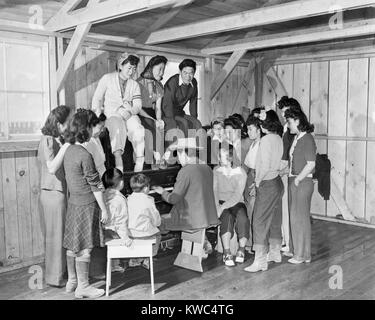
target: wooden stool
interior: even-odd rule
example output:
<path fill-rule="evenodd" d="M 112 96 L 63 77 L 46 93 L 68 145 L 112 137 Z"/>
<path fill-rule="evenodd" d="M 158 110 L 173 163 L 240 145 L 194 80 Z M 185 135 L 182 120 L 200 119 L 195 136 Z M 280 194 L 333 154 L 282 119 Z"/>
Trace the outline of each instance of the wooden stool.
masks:
<path fill-rule="evenodd" d="M 181 232 L 182 245 L 181 250 L 178 255 L 173 264 L 184 268 L 189 269 L 194 271 L 203 272 L 202 263 L 202 257 L 204 253 L 205 229 L 198 230 L 185 230 Z"/>

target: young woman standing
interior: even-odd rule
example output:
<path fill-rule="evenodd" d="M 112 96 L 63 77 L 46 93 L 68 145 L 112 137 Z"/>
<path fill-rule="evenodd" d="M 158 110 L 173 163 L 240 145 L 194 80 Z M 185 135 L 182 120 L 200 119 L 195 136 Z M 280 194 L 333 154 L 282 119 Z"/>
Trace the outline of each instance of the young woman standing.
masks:
<path fill-rule="evenodd" d="M 64 166 L 69 194 L 67 214 L 65 228 L 63 245 L 67 250 L 68 281 L 66 287 L 66 292 L 75 292 L 76 298 L 95 298 L 104 294 L 104 290 L 95 288 L 89 285 L 88 276 L 92 248 L 103 245 L 103 236 L 100 222 L 105 223 L 108 216 L 106 206 L 103 197 L 104 188 L 95 165 L 93 158 L 83 144 L 91 139 L 92 133 L 92 125 L 90 126 L 87 112 L 82 111 L 75 114 L 70 122 L 66 135 L 66 140 L 71 143 L 66 152 L 64 158 Z"/>
<path fill-rule="evenodd" d="M 250 232 L 249 239 L 247 245 L 249 251 L 252 252 L 253 240 L 252 223 L 256 192 L 255 183 L 255 173 L 256 159 L 258 151 L 261 138 L 263 135 L 261 128 L 261 121 L 258 117 L 250 116 L 246 122 L 249 138 L 252 142 L 250 146 L 249 150 L 245 158 L 244 163 L 247 173 L 247 179 L 245 188 L 244 193 L 244 199 L 246 204 L 247 210 L 247 214 L 250 221 Z"/>
<path fill-rule="evenodd" d="M 287 261 L 294 264 L 299 264 L 304 262 L 309 263 L 311 260 L 311 224 L 310 217 L 311 201 L 314 188 L 312 178 L 312 174 L 314 173 L 316 156 L 316 145 L 312 133 L 315 127 L 309 123 L 305 114 L 300 110 L 293 108 L 286 110 L 285 115 L 290 131 L 295 137 L 289 153 L 290 157 L 289 188 L 291 201 L 290 206 L 291 247 L 290 251 L 295 255 Z"/>
<path fill-rule="evenodd" d="M 46 283 L 52 286 L 63 286 L 63 275 L 66 269 L 66 257 L 65 250 L 62 245 L 66 211 L 66 188 L 65 173 L 62 165 L 64 156 L 69 144 L 64 142 L 62 136 L 67 127 L 71 111 L 70 107 L 65 106 L 59 106 L 50 112 L 45 124 L 42 129 L 42 136 L 39 144 L 38 153 L 38 158 L 41 164 L 41 188 L 40 199 L 43 210 L 45 246 L 45 279 Z"/>
<path fill-rule="evenodd" d="M 260 141 L 259 148 L 257 153 L 255 169 L 255 179 L 256 195 L 255 206 L 253 216 L 253 233 L 255 257 L 253 264 L 246 268 L 245 271 L 254 272 L 267 270 L 269 261 L 281 262 L 281 253 L 280 255 L 282 237 L 281 232 L 282 206 L 282 196 L 284 191 L 284 187 L 279 174 L 280 163 L 283 151 L 283 145 L 281 137 L 283 128 L 275 111 L 270 110 L 268 111 L 262 111 L 259 116 L 261 122 L 261 127 L 262 131 L 265 135 Z"/>

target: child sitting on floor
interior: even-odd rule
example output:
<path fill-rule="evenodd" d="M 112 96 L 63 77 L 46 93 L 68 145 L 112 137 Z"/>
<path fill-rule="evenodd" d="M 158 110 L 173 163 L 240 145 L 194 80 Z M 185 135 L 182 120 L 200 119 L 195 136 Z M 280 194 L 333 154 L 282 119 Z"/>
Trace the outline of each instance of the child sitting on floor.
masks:
<path fill-rule="evenodd" d="M 102 181 L 106 190 L 104 195 L 109 214 L 108 217 L 108 221 L 103 226 L 105 238 L 105 242 L 114 239 L 124 239 L 124 246 L 129 246 L 133 243 L 129 236 L 130 235 L 128 227 L 128 216 L 127 199 L 120 191 L 124 188 L 123 174 L 118 168 L 110 168 L 103 173 Z M 124 272 L 124 266 L 120 266 L 120 259 L 113 259 L 112 271 L 117 271 Z"/>
<path fill-rule="evenodd" d="M 160 231 L 158 227 L 161 223 L 161 218 L 159 212 L 156 208 L 154 198 L 148 195 L 150 188 L 150 179 L 143 174 L 139 173 L 131 177 L 130 183 L 133 193 L 128 196 L 128 200 L 129 220 L 128 225 L 130 233 L 132 239 L 149 239 L 156 238 L 156 242 L 153 246 L 153 257 L 157 254 L 161 239 Z M 143 259 L 131 259 L 128 266 L 136 266 L 141 264 L 147 269 L 149 268 L 149 258 Z"/>

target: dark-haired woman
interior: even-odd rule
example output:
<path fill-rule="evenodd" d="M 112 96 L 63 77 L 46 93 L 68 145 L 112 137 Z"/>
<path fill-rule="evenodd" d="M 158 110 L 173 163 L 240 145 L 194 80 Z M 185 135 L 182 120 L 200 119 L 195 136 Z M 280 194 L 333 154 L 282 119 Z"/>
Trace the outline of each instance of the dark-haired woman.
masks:
<path fill-rule="evenodd" d="M 219 152 L 220 146 L 223 142 L 225 138 L 224 129 L 224 121 L 225 119 L 221 117 L 216 117 L 211 123 L 210 129 L 207 133 L 207 164 L 212 165 L 218 165 L 219 163 Z"/>
<path fill-rule="evenodd" d="M 220 149 L 219 153 L 220 165 L 213 170 L 214 192 L 218 215 L 221 222 L 220 229 L 220 234 L 223 247 L 223 261 L 226 266 L 235 266 L 235 262 L 240 263 L 244 262 L 246 244 L 249 238 L 249 233 L 250 223 L 247 215 L 247 211 L 244 202 L 243 194 L 246 182 L 246 173 L 242 167 L 234 164 L 235 151 L 232 145 L 224 143 Z M 230 243 L 235 231 L 239 240 L 239 247 L 234 260 L 230 248 Z"/>
<path fill-rule="evenodd" d="M 167 62 L 167 58 L 158 55 L 151 58 L 141 75 L 137 80 L 140 85 L 142 100 L 142 108 L 139 115 L 140 115 L 141 122 L 146 130 L 145 135 L 145 160 L 147 164 L 152 163 L 154 157 L 156 164 L 160 163 L 161 158 L 164 148 L 164 122 L 162 119 L 162 114 L 161 105 L 164 94 L 164 88 L 161 82 L 164 74 L 165 67 Z"/>
<path fill-rule="evenodd" d="M 87 143 L 83 144 L 92 156 L 97 170 L 101 178 L 106 170 L 105 163 L 105 154 L 99 137 L 105 126 L 106 117 L 102 112 L 99 117 L 91 110 L 81 109 L 82 111 L 87 112 L 89 125 L 92 127 L 92 135 L 89 141 Z"/>
<path fill-rule="evenodd" d="M 234 161 L 238 163 L 239 162 L 241 166 L 244 166 L 244 161 L 249 149 L 251 142 L 248 137 L 247 130 L 241 121 L 236 117 L 230 116 L 224 120 L 224 124 L 226 139 L 229 143 L 233 145 L 236 152 L 236 157 Z"/>
<path fill-rule="evenodd" d="M 63 275 L 66 269 L 66 255 L 62 245 L 66 210 L 66 185 L 64 169 L 62 165 L 64 156 L 69 144 L 64 142 L 62 136 L 67 127 L 71 111 L 70 107 L 64 106 L 59 106 L 51 111 L 42 130 L 42 134 L 38 149 L 38 158 L 41 164 L 41 190 L 40 199 L 43 210 L 45 246 L 45 280 L 47 284 L 54 286 L 63 286 Z"/>
<path fill-rule="evenodd" d="M 109 132 L 111 143 L 111 148 L 115 158 L 116 167 L 122 171 L 124 170 L 122 155 L 124 150 L 127 137 L 132 144 L 136 158 L 134 171 L 138 172 L 143 170 L 144 158 L 144 129 L 138 116 L 142 107 L 141 94 L 138 82 L 131 78 L 136 71 L 139 61 L 137 56 L 124 53 L 118 59 L 116 67 L 116 72 L 105 74 L 99 81 L 92 100 L 92 110 L 99 116 L 101 112 L 107 116 L 106 126 Z"/>
<path fill-rule="evenodd" d="M 80 298 L 86 297 L 95 298 L 104 294 L 104 290 L 95 288 L 89 285 L 88 277 L 91 252 L 94 247 L 102 246 L 102 236 L 100 222 L 105 223 L 108 216 L 106 206 L 103 197 L 104 188 L 94 164 L 93 158 L 83 145 L 86 142 L 92 137 L 92 126 L 90 125 L 87 112 L 77 112 L 73 117 L 65 134 L 67 142 L 71 143 L 66 152 L 64 158 L 64 166 L 69 194 L 63 245 L 67 250 L 68 281 L 66 287 L 66 292 L 73 292 L 75 289 L 75 297 Z"/>
<path fill-rule="evenodd" d="M 290 229 L 289 214 L 290 200 L 288 184 L 289 162 L 289 154 L 290 148 L 294 140 L 295 134 L 291 133 L 286 122 L 285 115 L 286 110 L 290 108 L 301 110 L 301 107 L 299 103 L 296 99 L 284 96 L 278 101 L 277 105 L 285 122 L 284 126 L 283 141 L 283 146 L 284 148 L 281 165 L 280 172 L 285 189 L 285 192 L 282 201 L 283 205 L 282 226 L 283 242 L 285 245 L 281 250 L 285 252 L 286 256 L 290 250 Z"/>
<path fill-rule="evenodd" d="M 290 171 L 289 175 L 290 209 L 291 245 L 290 251 L 294 254 L 292 258 L 287 261 L 294 264 L 299 264 L 305 262 L 307 263 L 311 261 L 311 231 L 310 212 L 312 195 L 314 190 L 312 176 L 315 168 L 316 152 L 316 146 L 315 141 L 311 133 L 315 128 L 309 123 L 305 114 L 300 110 L 291 108 L 284 113 L 289 129 L 295 136 L 293 143 L 290 149 Z"/>
<path fill-rule="evenodd" d="M 263 135 L 261 128 L 261 121 L 258 117 L 250 115 L 246 122 L 249 138 L 252 142 L 249 149 L 244 161 L 244 164 L 247 169 L 247 180 L 244 193 L 244 199 L 247 207 L 247 211 L 248 217 L 250 221 L 250 234 L 247 246 L 252 253 L 253 238 L 252 225 L 252 220 L 256 193 L 255 188 L 255 170 L 257 153 L 259 148 L 260 140 Z"/>
<path fill-rule="evenodd" d="M 268 111 L 262 111 L 259 116 L 261 123 L 261 128 L 264 135 L 261 139 L 257 153 L 255 169 L 255 177 L 256 195 L 255 206 L 253 216 L 253 248 L 255 252 L 255 258 L 253 264 L 244 270 L 250 272 L 264 271 L 268 269 L 268 261 L 281 262 L 281 243 L 282 239 L 281 232 L 282 206 L 282 196 L 284 191 L 284 187 L 279 174 L 280 163 L 283 151 L 283 146 L 281 137 L 282 131 L 282 126 L 275 111 L 270 110 Z"/>
<path fill-rule="evenodd" d="M 198 86 L 197 81 L 194 77 L 196 70 L 196 62 L 190 59 L 184 59 L 179 65 L 180 73 L 169 78 L 164 87 L 164 95 L 162 105 L 163 119 L 165 123 L 165 129 L 167 133 L 171 129 L 178 128 L 183 131 L 185 137 L 188 137 L 188 129 L 200 129 L 202 126 L 199 120 L 197 119 L 198 115 L 197 109 L 198 93 Z M 189 101 L 190 116 L 186 114 L 183 109 Z M 166 138 L 167 141 L 172 140 L 173 137 L 168 135 Z"/>

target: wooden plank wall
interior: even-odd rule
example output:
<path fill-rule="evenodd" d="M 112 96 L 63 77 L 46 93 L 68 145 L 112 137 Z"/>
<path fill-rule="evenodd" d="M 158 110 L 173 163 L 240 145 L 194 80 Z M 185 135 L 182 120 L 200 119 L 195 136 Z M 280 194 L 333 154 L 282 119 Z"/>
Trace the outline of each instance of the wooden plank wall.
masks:
<path fill-rule="evenodd" d="M 97 50 L 84 46 L 76 58 L 73 66 L 69 73 L 65 84 L 66 98 L 67 104 L 79 107 L 90 107 L 92 98 L 98 81 L 104 74 L 115 70 L 116 58 L 119 52 Z M 210 112 L 203 113 L 207 119 L 202 119 L 203 124 L 207 124 L 214 118 L 220 116 L 227 116 L 234 113 L 242 113 L 242 107 L 252 108 L 254 104 L 255 89 L 248 88 L 246 80 L 247 66 L 237 66 L 233 71 L 214 99 L 212 104 L 208 101 L 201 102 L 198 108 L 209 108 Z M 140 61 L 138 68 L 138 74 L 142 71 L 151 56 L 139 55 Z M 214 62 L 213 75 L 220 71 L 223 66 L 222 63 Z M 200 89 L 203 87 L 204 75 L 198 79 Z M 204 74 L 203 62 L 201 70 Z M 251 80 L 254 82 L 254 75 Z M 240 90 L 242 85 L 243 90 Z"/>
<path fill-rule="evenodd" d="M 42 233 L 43 228 L 39 203 L 40 186 L 39 167 L 36 151 L 21 151 L 17 152 L 8 152 L 0 153 L 0 267 L 7 267 L 14 264 L 27 262 L 40 257 L 44 252 L 44 246 Z"/>
<path fill-rule="evenodd" d="M 212 118 L 219 117 L 226 117 L 232 114 L 237 113 L 243 114 L 242 107 L 253 109 L 255 101 L 254 74 L 250 80 L 250 86 L 246 80 L 246 76 L 249 69 L 245 66 L 236 66 L 219 91 L 213 101 Z M 214 75 L 220 71 L 224 65 L 216 62 L 214 68 Z"/>
<path fill-rule="evenodd" d="M 98 82 L 103 75 L 107 73 L 115 70 L 115 59 L 114 55 L 107 51 L 95 50 L 83 46 L 77 56 L 71 69 L 68 74 L 65 84 L 65 89 L 66 103 L 71 106 L 75 106 L 77 108 L 91 108 L 91 102 Z"/>
<path fill-rule="evenodd" d="M 375 170 L 373 164 L 375 160 L 375 142 L 367 140 L 375 137 L 375 91 L 370 89 L 375 87 L 375 57 L 355 57 L 336 59 L 312 59 L 295 63 L 291 62 L 285 63 L 280 62 L 273 65 L 289 96 L 295 97 L 301 104 L 303 109 L 315 127 L 315 134 L 341 138 L 334 139 L 316 138 L 318 153 L 327 153 L 334 169 L 331 176 L 339 188 L 353 214 L 362 221 L 375 224 Z M 335 216 L 339 213 L 335 204 L 332 200 L 324 201 L 317 191 L 316 184 L 312 205 L 312 213 L 329 216 Z M 273 90 L 263 72 L 261 93 L 263 105 L 271 105 L 280 98 Z"/>

